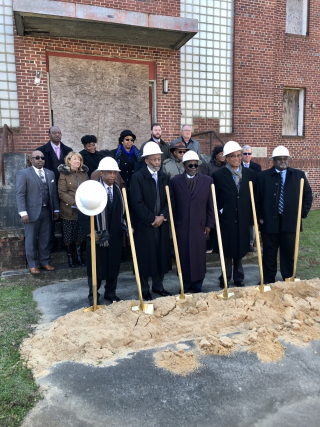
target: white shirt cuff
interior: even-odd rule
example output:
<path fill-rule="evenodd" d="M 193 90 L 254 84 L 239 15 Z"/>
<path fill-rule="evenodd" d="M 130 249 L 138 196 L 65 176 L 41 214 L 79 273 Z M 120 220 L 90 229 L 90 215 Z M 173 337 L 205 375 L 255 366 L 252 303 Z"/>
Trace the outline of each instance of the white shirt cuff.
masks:
<path fill-rule="evenodd" d="M 23 212 L 19 212 L 20 217 L 24 216 L 28 216 L 28 213 L 25 211 L 21 211 Z"/>

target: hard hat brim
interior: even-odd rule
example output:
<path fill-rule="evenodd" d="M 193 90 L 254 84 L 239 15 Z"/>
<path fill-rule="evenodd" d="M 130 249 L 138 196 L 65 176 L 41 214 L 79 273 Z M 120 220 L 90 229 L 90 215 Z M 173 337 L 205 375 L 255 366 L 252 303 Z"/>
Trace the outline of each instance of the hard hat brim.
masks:
<path fill-rule="evenodd" d="M 108 197 L 104 187 L 98 181 L 90 180 L 82 183 L 78 188 L 76 192 L 75 199 L 77 208 L 84 214 L 88 216 L 93 216 L 97 215 L 102 212 L 105 208 L 107 204 Z M 99 195 L 101 195 L 101 202 L 97 208 L 93 209 L 88 209 L 82 205 L 81 200 L 81 196 L 86 193 L 92 193 L 95 192 L 99 192 Z"/>
<path fill-rule="evenodd" d="M 268 159 L 272 160 L 276 157 L 287 157 L 288 159 L 292 159 L 292 157 L 287 155 L 279 155 L 275 156 L 272 156 Z"/>

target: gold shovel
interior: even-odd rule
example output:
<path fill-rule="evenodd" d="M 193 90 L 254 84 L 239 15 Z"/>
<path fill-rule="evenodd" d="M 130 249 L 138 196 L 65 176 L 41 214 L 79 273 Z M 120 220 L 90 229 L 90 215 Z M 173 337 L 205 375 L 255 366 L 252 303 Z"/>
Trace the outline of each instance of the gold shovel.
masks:
<path fill-rule="evenodd" d="M 97 284 L 96 263 L 96 244 L 95 237 L 94 220 L 94 216 L 90 216 L 91 236 L 91 252 L 92 274 L 92 278 L 93 300 L 93 306 L 84 309 L 84 312 L 95 311 L 98 309 L 102 308 L 106 308 L 106 306 L 104 305 L 97 305 Z"/>
<path fill-rule="evenodd" d="M 296 274 L 298 256 L 299 248 L 299 240 L 300 236 L 301 220 L 302 202 L 303 196 L 304 180 L 305 179 L 301 178 L 300 183 L 300 193 L 299 197 L 298 214 L 297 220 L 296 235 L 295 245 L 294 260 L 294 264 L 293 273 L 292 277 L 284 279 L 286 281 L 292 282 L 299 281 L 301 280 L 299 278 L 295 278 Z"/>
<path fill-rule="evenodd" d="M 260 239 L 257 220 L 256 213 L 255 203 L 254 199 L 253 186 L 252 181 L 249 181 L 249 184 L 251 199 L 253 215 L 254 225 L 256 238 L 258 259 L 260 274 L 260 284 L 256 289 L 261 292 L 264 292 L 271 291 L 271 287 L 268 285 L 264 285 L 263 268 L 262 263 L 261 250 Z"/>
<path fill-rule="evenodd" d="M 175 255 L 177 268 L 178 275 L 181 289 L 181 293 L 180 296 L 177 296 L 176 299 L 184 299 L 187 297 L 189 298 L 193 296 L 190 294 L 185 294 L 184 291 L 182 272 L 181 267 L 179 254 L 176 235 L 173 217 L 170 195 L 169 187 L 167 185 L 165 188 L 167 197 L 169 210 L 171 227 L 172 234 L 174 246 Z"/>
<path fill-rule="evenodd" d="M 154 308 L 153 304 L 146 304 L 143 302 L 141 286 L 140 277 L 139 273 L 137 260 L 135 247 L 132 230 L 131 223 L 130 215 L 128 207 L 127 197 L 125 187 L 122 190 L 125 206 L 126 213 L 127 223 L 129 234 L 130 244 L 131 248 L 134 267 L 140 302 L 139 306 L 133 306 L 131 311 L 136 311 L 141 310 L 147 314 L 154 315 Z"/>
<path fill-rule="evenodd" d="M 219 299 L 220 298 L 227 299 L 235 295 L 234 294 L 233 292 L 228 292 L 227 280 L 226 273 L 224 255 L 222 242 L 220 226 L 218 212 L 216 197 L 215 187 L 213 183 L 211 186 L 212 190 L 212 194 L 214 207 L 214 211 L 216 224 L 216 228 L 218 240 L 220 259 L 224 283 L 224 290 L 222 294 L 218 294 Z"/>

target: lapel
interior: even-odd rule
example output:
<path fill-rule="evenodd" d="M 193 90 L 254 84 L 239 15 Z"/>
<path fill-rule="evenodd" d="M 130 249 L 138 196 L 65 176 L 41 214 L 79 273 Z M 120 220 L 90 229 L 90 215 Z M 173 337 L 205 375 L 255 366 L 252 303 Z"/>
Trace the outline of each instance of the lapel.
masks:
<path fill-rule="evenodd" d="M 50 171 L 44 168 L 45 178 L 46 176 L 46 182 L 48 186 L 49 195 L 51 196 L 51 186 L 50 173 L 49 173 Z M 55 177 L 54 178 L 55 180 Z M 55 186 L 55 183 L 54 184 Z"/>
<path fill-rule="evenodd" d="M 119 202 L 119 197 L 117 189 L 115 185 L 113 183 L 113 210 L 116 207 Z"/>
<path fill-rule="evenodd" d="M 181 173 L 183 174 L 178 175 L 178 181 L 181 187 L 189 199 L 191 199 L 191 194 L 187 186 L 186 181 L 185 173 Z"/>
<path fill-rule="evenodd" d="M 222 170 L 222 172 L 224 175 L 225 179 L 227 183 L 233 191 L 237 194 L 238 194 L 236 186 L 231 173 L 225 166 Z"/>
<path fill-rule="evenodd" d="M 153 207 L 156 201 L 156 185 L 154 179 L 153 179 L 151 174 L 148 169 L 147 166 L 146 166 L 142 168 L 141 171 L 148 183 L 148 187 L 150 188 L 150 195 L 152 203 L 152 205 Z M 159 174 L 158 176 L 158 181 L 159 179 Z"/>
<path fill-rule="evenodd" d="M 240 187 L 239 194 L 243 192 L 249 185 L 249 181 L 248 172 L 244 166 L 242 169 L 242 181 Z"/>
<path fill-rule="evenodd" d="M 192 198 L 194 198 L 198 192 L 199 192 L 202 187 L 204 180 L 203 175 L 198 173 L 198 181 L 194 190 L 193 195 L 192 193 Z"/>
<path fill-rule="evenodd" d="M 41 185 L 39 176 L 37 175 L 32 165 L 29 169 L 31 174 L 39 188 L 41 191 Z"/>

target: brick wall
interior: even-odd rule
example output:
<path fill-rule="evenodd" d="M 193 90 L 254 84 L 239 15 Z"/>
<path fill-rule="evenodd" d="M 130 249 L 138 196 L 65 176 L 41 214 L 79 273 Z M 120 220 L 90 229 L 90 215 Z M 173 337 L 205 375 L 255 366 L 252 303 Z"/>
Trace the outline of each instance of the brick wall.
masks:
<path fill-rule="evenodd" d="M 320 118 L 319 112 L 320 102 L 319 56 L 320 29 L 319 25 L 320 7 L 320 1 L 309 1 L 309 36 L 285 35 L 286 21 L 286 2 L 282 0 L 269 0 L 264 2 L 247 0 L 235 0 L 234 57 L 234 125 L 233 134 L 229 136 L 241 144 L 247 143 L 253 146 L 268 147 L 268 157 L 272 154 L 272 150 L 278 145 L 285 145 L 295 160 L 290 163 L 308 172 L 308 178 L 315 194 L 319 192 L 320 186 L 319 161 L 320 149 L 318 141 Z M 282 100 L 284 87 L 305 88 L 304 137 L 282 137 Z M 312 208 L 320 208 L 320 203 L 316 197 Z M 261 163 L 269 163 L 266 159 Z M 315 104 L 313 109 L 310 104 Z"/>
<path fill-rule="evenodd" d="M 0 273 L 4 271 L 16 269 L 21 269 L 26 268 L 26 263 L 24 243 L 24 231 L 17 229 L 15 230 L 0 230 Z"/>

